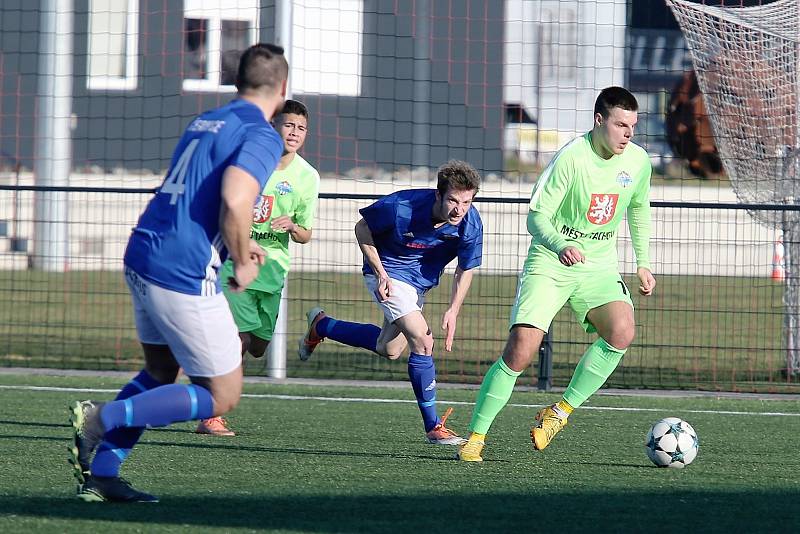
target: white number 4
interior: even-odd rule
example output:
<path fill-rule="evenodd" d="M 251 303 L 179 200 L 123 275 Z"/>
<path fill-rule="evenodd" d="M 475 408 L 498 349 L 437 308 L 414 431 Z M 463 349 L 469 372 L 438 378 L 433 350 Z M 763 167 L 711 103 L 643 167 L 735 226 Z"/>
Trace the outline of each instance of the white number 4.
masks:
<path fill-rule="evenodd" d="M 194 139 L 188 144 L 160 189 L 161 193 L 171 194 L 170 203 L 172 205 L 176 204 L 179 195 L 183 194 L 185 189 L 184 182 L 187 170 L 188 164 L 193 154 L 199 143 L 200 139 Z"/>

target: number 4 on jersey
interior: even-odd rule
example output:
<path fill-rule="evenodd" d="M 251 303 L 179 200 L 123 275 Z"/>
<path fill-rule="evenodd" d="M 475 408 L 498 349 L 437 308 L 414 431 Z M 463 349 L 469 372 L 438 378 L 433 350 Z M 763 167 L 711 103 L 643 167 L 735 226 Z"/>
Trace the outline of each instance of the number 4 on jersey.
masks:
<path fill-rule="evenodd" d="M 184 182 L 188 166 L 192 156 L 199 143 L 200 139 L 194 139 L 186 147 L 160 189 L 160 193 L 171 194 L 170 205 L 174 205 L 178 199 L 178 195 L 184 194 Z"/>

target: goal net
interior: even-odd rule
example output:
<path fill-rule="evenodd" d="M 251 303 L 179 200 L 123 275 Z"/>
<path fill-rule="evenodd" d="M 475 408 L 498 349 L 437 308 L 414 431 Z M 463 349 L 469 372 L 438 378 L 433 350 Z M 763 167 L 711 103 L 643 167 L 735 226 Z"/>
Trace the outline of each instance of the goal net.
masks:
<path fill-rule="evenodd" d="M 796 340 L 800 307 L 800 224 L 800 143 L 798 139 L 798 60 L 800 56 L 800 0 L 781 0 L 754 7 L 723 7 L 703 5 L 683 0 L 667 0 L 686 39 L 700 86 L 706 102 L 721 157 L 738 199 L 744 203 L 785 205 L 785 210 L 752 210 L 751 215 L 758 220 L 783 231 L 786 255 L 786 284 L 784 296 L 784 336 L 787 352 L 787 371 L 792 374 L 800 373 L 800 355 Z"/>

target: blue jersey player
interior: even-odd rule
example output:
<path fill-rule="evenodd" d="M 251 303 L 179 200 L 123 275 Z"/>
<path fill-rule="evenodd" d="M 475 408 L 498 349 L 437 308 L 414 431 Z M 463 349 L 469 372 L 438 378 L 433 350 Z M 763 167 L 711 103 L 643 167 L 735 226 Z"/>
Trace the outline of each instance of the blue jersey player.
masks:
<path fill-rule="evenodd" d="M 242 389 L 241 341 L 218 278 L 219 267 L 229 256 L 234 266 L 228 285 L 241 292 L 256 277 L 265 254 L 249 237 L 254 203 L 283 153 L 283 140 L 268 122 L 284 103 L 288 66 L 282 48 L 260 43 L 243 52 L 237 74 L 238 98 L 225 106 L 203 113 L 188 125 L 175 150 L 167 177 L 133 229 L 124 257 L 125 276 L 132 296 L 137 333 L 143 347 L 146 367 L 109 402 L 80 401 L 72 406 L 71 420 L 75 435 L 70 458 L 79 486 L 78 497 L 85 501 L 156 502 L 156 497 L 137 490 L 119 476 L 120 467 L 146 427 L 162 427 L 176 422 L 203 419 L 226 413 L 237 405 Z M 191 380 L 189 385 L 174 383 L 180 367 Z"/>
<path fill-rule="evenodd" d="M 299 357 L 306 361 L 319 343 L 326 338 L 351 346 L 364 348 L 391 360 L 397 360 L 408 345 L 410 351 L 408 362 L 408 373 L 422 416 L 428 442 L 436 444 L 459 444 L 465 441 L 444 424 L 451 410 L 447 410 L 442 418 L 437 416 L 435 367 L 432 355 L 434 342 L 431 331 L 421 311 L 426 293 L 438 285 L 445 266 L 457 257 L 458 262 L 454 277 L 449 308 L 444 314 L 441 326 L 446 331 L 445 350 L 451 351 L 459 312 L 471 284 L 473 269 L 481 265 L 483 232 L 481 218 L 472 203 L 480 184 L 480 176 L 475 169 L 465 162 L 451 161 L 439 168 L 436 189 L 397 191 L 360 210 L 363 218 L 356 224 L 355 234 L 364 257 L 363 271 L 365 284 L 384 316 L 382 328 L 372 324 L 348 322 L 326 315 L 322 308 L 316 307 L 307 312 L 308 330 L 299 343 Z"/>

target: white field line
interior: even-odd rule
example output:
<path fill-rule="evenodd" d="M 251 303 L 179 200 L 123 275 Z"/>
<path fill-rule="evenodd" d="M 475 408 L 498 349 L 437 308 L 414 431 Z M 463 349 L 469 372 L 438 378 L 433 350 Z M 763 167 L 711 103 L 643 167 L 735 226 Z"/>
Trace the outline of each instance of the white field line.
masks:
<path fill-rule="evenodd" d="M 301 401 L 346 402 L 404 404 L 416 404 L 416 400 L 375 398 L 309 396 L 295 395 L 265 394 L 250 394 L 244 393 L 243 398 Z M 117 393 L 119 389 L 78 388 L 63 387 L 12 385 L 0 385 L 0 390 L 13 390 L 88 393 Z M 735 411 L 723 410 L 701 410 L 679 409 L 675 412 L 696 414 L 758 416 L 800 417 L 800 413 Z M 663 412 L 664 408 L 609 407 L 608 407 L 584 405 L 579 409 L 584 410 L 632 412 Z M 506 406 L 524 408 L 540 408 L 545 405 L 533 404 L 510 403 Z M 475 403 L 459 401 L 442 401 L 443 404 L 471 406 Z"/>

